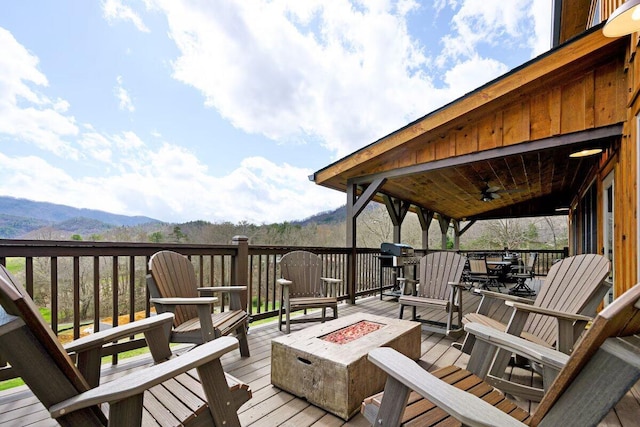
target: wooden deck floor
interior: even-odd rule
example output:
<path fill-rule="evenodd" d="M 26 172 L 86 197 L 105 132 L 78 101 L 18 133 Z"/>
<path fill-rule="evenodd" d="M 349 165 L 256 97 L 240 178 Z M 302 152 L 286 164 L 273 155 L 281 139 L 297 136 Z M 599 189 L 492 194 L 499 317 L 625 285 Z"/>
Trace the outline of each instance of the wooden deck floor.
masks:
<path fill-rule="evenodd" d="M 237 351 L 224 356 L 223 363 L 226 371 L 249 384 L 253 392 L 253 398 L 238 411 L 242 426 L 262 427 L 283 426 L 301 427 L 306 426 L 324 427 L 335 426 L 364 426 L 369 425 L 362 415 L 358 414 L 347 422 L 286 392 L 270 385 L 271 339 L 282 335 L 274 324 L 251 327 L 249 338 L 251 357 L 242 359 Z M 57 426 L 56 422 L 50 419 L 48 413 L 26 386 L 0 392 L 0 426 Z M 450 345 L 455 342 L 439 333 L 423 331 L 421 348 L 422 355 L 419 363 L 428 371 L 453 364 L 465 367 L 468 357 Z M 640 382 L 618 405 L 600 425 L 604 426 L 638 426 L 640 418 Z M 343 305 L 339 307 L 340 317 L 360 311 L 395 318 L 398 314 L 398 304 L 391 299 L 368 298 L 353 305 Z M 103 369 L 103 381 L 139 367 L 149 360 L 145 357 L 122 361 L 117 367 L 108 366 Z M 538 379 L 520 369 L 510 373 L 526 383 L 536 383 Z M 465 311 L 475 311 L 479 299 L 465 292 Z M 423 312 L 425 318 L 436 319 L 443 317 L 441 313 Z M 507 315 L 506 307 L 502 306 L 494 314 L 498 319 Z M 535 410 L 535 405 L 521 400 L 520 405 L 527 410 Z M 292 325 L 292 332 L 314 324 L 313 323 Z"/>

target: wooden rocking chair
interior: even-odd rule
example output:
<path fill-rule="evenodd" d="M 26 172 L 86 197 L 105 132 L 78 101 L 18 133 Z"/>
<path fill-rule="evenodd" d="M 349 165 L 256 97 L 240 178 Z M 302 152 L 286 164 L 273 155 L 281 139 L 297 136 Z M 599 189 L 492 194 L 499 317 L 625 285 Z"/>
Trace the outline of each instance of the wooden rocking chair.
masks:
<path fill-rule="evenodd" d="M 290 324 L 294 323 L 320 321 L 330 320 L 326 313 L 327 307 L 332 309 L 333 319 L 338 317 L 336 285 L 342 281 L 337 279 L 321 277 L 322 271 L 322 259 L 316 254 L 305 251 L 293 251 L 283 255 L 279 263 L 282 277 L 277 282 L 281 287 L 281 293 L 278 326 L 282 331 L 282 323 L 283 311 L 285 316 L 286 333 L 290 334 Z M 313 316 L 291 319 L 291 312 L 298 310 L 306 310 L 310 308 L 321 308 L 321 317 Z"/>
<path fill-rule="evenodd" d="M 147 277 L 147 283 L 151 297 L 150 301 L 154 304 L 158 313 L 169 312 L 174 314 L 174 327 L 171 333 L 171 342 L 201 344 L 222 336 L 235 334 L 240 344 L 240 352 L 243 357 L 250 357 L 247 337 L 248 321 L 248 314 L 242 307 L 240 294 L 247 291 L 246 286 L 234 286 L 198 287 L 193 265 L 189 259 L 178 253 L 171 251 L 161 251 L 156 253 L 150 258 L 149 265 L 151 275 Z M 217 300 L 213 293 L 229 293 L 229 310 L 219 313 L 212 313 L 212 306 Z"/>
<path fill-rule="evenodd" d="M 462 292 L 466 287 L 460 282 L 466 261 L 465 257 L 453 252 L 434 252 L 422 257 L 420 261 L 420 275 L 419 282 L 414 285 L 412 294 L 405 296 L 404 283 L 409 280 L 405 278 L 397 278 L 403 285 L 401 294 L 399 298 L 400 308 L 399 318 L 402 319 L 405 306 L 412 306 L 412 320 L 417 320 L 432 325 L 436 325 L 440 330 L 444 329 L 445 335 L 457 337 L 463 333 L 462 324 Z M 416 317 L 416 307 L 437 308 L 446 311 L 446 323 Z M 457 324 L 453 325 L 453 316 L 457 312 Z"/>
<path fill-rule="evenodd" d="M 198 426 L 210 425 L 240 426 L 237 409 L 252 396 L 249 387 L 224 373 L 220 361 L 222 355 L 238 347 L 237 339 L 228 336 L 201 346 L 178 357 L 163 361 L 171 356 L 168 339 L 168 334 L 173 316 L 167 313 L 81 338 L 66 348 L 77 353 L 78 367 L 74 364 L 42 317 L 30 297 L 8 272 L 4 266 L 0 266 L 0 359 L 9 363 L 59 424 L 65 427 L 94 426 L 187 425 Z M 157 364 L 98 386 L 100 366 L 100 351 L 103 344 L 141 332 L 145 333 L 151 352 Z M 174 399 L 158 400 L 147 391 L 152 388 L 155 395 L 174 395 Z"/>
<path fill-rule="evenodd" d="M 570 357 L 564 354 L 479 324 L 465 324 L 465 330 L 476 335 L 476 342 L 466 370 L 455 366 L 440 369 L 430 374 L 412 360 L 390 348 L 379 348 L 370 352 L 368 359 L 389 374 L 384 393 L 365 399 L 362 408 L 363 415 L 375 426 L 395 426 L 407 424 L 425 426 L 437 425 L 494 426 L 544 426 L 581 427 L 596 426 L 640 378 L 640 285 L 636 285 L 609 305 L 596 317 Z M 498 347 L 517 352 L 530 359 L 537 359 L 546 365 L 551 364 L 563 367 L 533 414 L 529 414 L 481 379 L 486 374 Z"/>

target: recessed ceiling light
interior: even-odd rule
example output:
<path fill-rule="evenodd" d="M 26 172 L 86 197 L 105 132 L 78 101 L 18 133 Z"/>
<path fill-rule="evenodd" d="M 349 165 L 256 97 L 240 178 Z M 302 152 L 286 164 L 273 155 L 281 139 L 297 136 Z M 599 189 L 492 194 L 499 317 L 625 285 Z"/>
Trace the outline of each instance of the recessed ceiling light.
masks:
<path fill-rule="evenodd" d="M 585 157 L 601 153 L 603 150 L 600 148 L 594 148 L 590 149 L 586 149 L 576 152 L 570 154 L 570 157 L 574 158 Z"/>

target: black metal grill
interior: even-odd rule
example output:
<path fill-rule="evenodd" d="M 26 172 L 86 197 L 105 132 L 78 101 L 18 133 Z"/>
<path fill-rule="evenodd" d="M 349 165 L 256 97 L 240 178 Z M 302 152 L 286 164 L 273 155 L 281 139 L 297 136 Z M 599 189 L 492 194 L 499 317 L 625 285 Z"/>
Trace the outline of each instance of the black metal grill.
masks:
<path fill-rule="evenodd" d="M 379 256 L 381 264 L 381 267 L 402 267 L 408 265 L 418 265 L 421 257 L 414 255 L 414 249 L 408 245 L 400 243 L 381 243 L 381 255 Z"/>

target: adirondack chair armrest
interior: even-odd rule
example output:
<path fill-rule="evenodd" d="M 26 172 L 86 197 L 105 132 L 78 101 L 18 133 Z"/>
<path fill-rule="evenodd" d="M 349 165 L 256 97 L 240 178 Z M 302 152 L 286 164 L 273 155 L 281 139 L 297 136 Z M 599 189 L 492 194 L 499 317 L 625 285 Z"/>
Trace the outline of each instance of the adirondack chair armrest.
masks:
<path fill-rule="evenodd" d="M 489 291 L 481 289 L 474 289 L 474 293 L 479 294 L 484 298 L 490 298 L 499 300 L 516 302 L 524 304 L 533 304 L 534 302 L 532 299 L 524 298 L 511 295 L 507 294 L 503 294 L 498 292 Z"/>
<path fill-rule="evenodd" d="M 400 295 L 410 295 L 417 296 L 419 286 L 419 282 L 418 280 L 402 277 L 397 277 L 396 279 L 399 285 L 400 289 Z M 407 284 L 414 285 L 407 289 Z"/>
<path fill-rule="evenodd" d="M 460 282 L 448 282 L 448 286 L 460 288 L 466 288 L 465 284 Z"/>
<path fill-rule="evenodd" d="M 511 301 L 505 301 L 505 304 L 514 308 L 515 310 L 544 315 L 554 317 L 560 320 L 565 320 L 573 322 L 580 321 L 584 322 L 588 322 L 593 319 L 590 317 L 578 314 L 564 312 L 536 306 L 529 305 Z"/>
<path fill-rule="evenodd" d="M 469 323 L 464 326 L 465 331 L 475 336 L 476 340 L 480 340 L 499 348 L 508 350 L 530 360 L 547 366 L 551 366 L 559 370 L 564 367 L 569 358 L 569 355 L 539 344 L 532 342 L 520 337 L 495 329 L 492 327 L 478 323 Z"/>
<path fill-rule="evenodd" d="M 203 296 L 213 296 L 214 293 L 217 292 L 225 293 L 229 295 L 229 308 L 232 310 L 243 310 L 242 306 L 241 297 L 241 293 L 247 291 L 247 286 L 237 285 L 231 286 L 202 287 L 197 289 L 199 293 Z"/>
<path fill-rule="evenodd" d="M 55 418 L 76 410 L 107 402 L 114 402 L 140 395 L 146 390 L 189 370 L 196 368 L 201 369 L 210 364 L 216 370 L 216 361 L 224 354 L 235 349 L 239 346 L 237 338 L 225 336 L 201 345 L 180 356 L 159 364 L 126 375 L 87 391 L 54 405 L 49 408 L 50 414 Z M 232 405 L 233 401 L 224 403 Z M 222 365 L 217 364 L 220 370 Z"/>
<path fill-rule="evenodd" d="M 587 324 L 593 318 L 579 314 L 568 313 L 550 309 L 510 302 L 506 302 L 506 304 L 513 307 L 514 309 L 508 329 L 512 324 L 520 325 L 524 325 L 524 319 L 530 314 L 538 314 L 555 318 L 557 322 L 558 335 L 555 346 L 558 351 L 569 354 L 572 350 L 575 343 Z M 507 331 L 514 333 L 517 331 Z"/>
<path fill-rule="evenodd" d="M 322 284 L 322 288 L 323 296 L 330 297 L 337 297 L 337 285 L 343 280 L 334 278 L 320 277 Z"/>
<path fill-rule="evenodd" d="M 281 285 L 282 286 L 289 286 L 294 283 L 293 282 L 289 280 L 280 278 L 282 279 L 277 279 L 277 283 Z"/>
<path fill-rule="evenodd" d="M 236 292 L 240 292 L 245 291 L 247 290 L 247 286 L 241 286 L 236 285 L 232 286 L 225 286 L 205 287 L 201 287 L 197 288 L 199 292 L 229 292 L 227 293 Z"/>
<path fill-rule="evenodd" d="M 528 304 L 533 304 L 534 301 L 529 299 L 519 297 L 506 294 L 479 289 L 474 289 L 474 293 L 478 294 L 482 296 L 481 300 L 478 306 L 477 312 L 478 314 L 489 315 L 491 308 L 494 303 L 501 301 L 511 301 L 523 303 Z"/>
<path fill-rule="evenodd" d="M 150 298 L 150 302 L 156 304 L 172 306 L 181 305 L 211 305 L 218 301 L 218 297 L 200 297 L 190 298 L 172 297 L 170 298 Z"/>
<path fill-rule="evenodd" d="M 64 345 L 66 352 L 74 352 L 78 353 L 90 349 L 98 347 L 99 348 L 114 341 L 134 335 L 145 332 L 152 329 L 160 327 L 161 328 L 166 327 L 170 330 L 174 315 L 171 313 L 164 313 L 126 324 L 117 326 L 106 330 L 93 333 Z"/>
<path fill-rule="evenodd" d="M 392 398 L 384 396 L 380 408 L 376 413 L 374 405 L 365 405 L 363 411 L 366 418 L 374 425 L 379 425 L 376 421 L 379 417 L 384 419 L 380 424 L 393 425 L 395 420 L 388 419 L 387 415 L 396 414 L 401 417 L 407 400 L 398 396 L 408 396 L 408 390 L 412 390 L 423 396 L 454 417 L 464 425 L 475 426 L 499 425 L 504 426 L 525 426 L 521 422 L 473 395 L 446 383 L 426 371 L 414 361 L 389 347 L 383 347 L 372 350 L 368 355 L 368 360 L 386 372 L 388 376 L 384 394 Z"/>
<path fill-rule="evenodd" d="M 64 345 L 64 349 L 69 353 L 75 353 L 77 366 L 91 387 L 99 385 L 102 349 L 116 341 L 138 334 L 143 333 L 149 349 L 155 362 L 159 362 L 168 359 L 172 354 L 169 345 L 169 337 L 174 317 L 173 313 L 161 313 L 161 314 L 91 334 Z"/>

